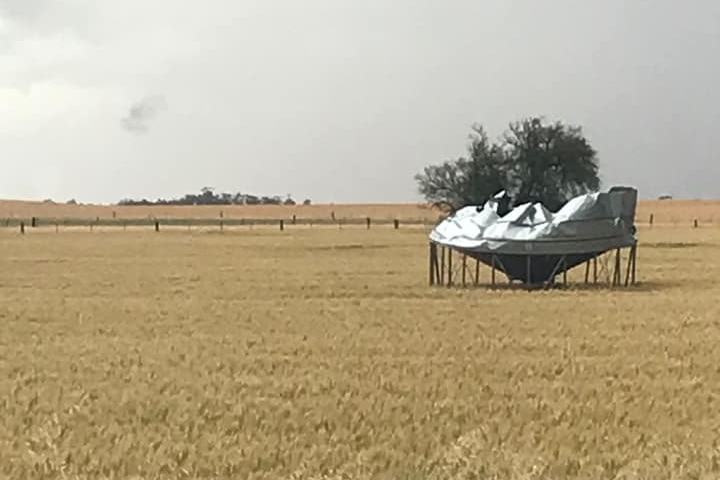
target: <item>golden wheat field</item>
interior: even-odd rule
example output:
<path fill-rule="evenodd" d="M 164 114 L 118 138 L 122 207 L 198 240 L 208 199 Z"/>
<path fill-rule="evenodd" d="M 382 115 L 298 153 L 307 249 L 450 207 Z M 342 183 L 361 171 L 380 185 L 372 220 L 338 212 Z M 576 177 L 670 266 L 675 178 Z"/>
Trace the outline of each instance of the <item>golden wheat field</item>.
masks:
<path fill-rule="evenodd" d="M 28 218 L 32 216 L 50 218 L 112 218 L 113 214 L 118 218 L 146 218 L 150 217 L 163 218 L 219 218 L 222 214 L 223 218 L 266 219 L 286 219 L 295 215 L 299 218 L 310 219 L 331 219 L 334 213 L 336 219 L 363 219 L 367 217 L 380 220 L 389 220 L 397 218 L 409 220 L 436 220 L 441 212 L 428 206 L 419 204 L 328 204 L 287 206 L 283 205 L 209 205 L 187 206 L 121 206 L 99 205 L 73 205 L 20 201 L 0 200 L 0 218 Z"/>
<path fill-rule="evenodd" d="M 242 219 L 288 219 L 294 215 L 302 219 L 329 219 L 333 217 L 340 219 L 363 219 L 367 217 L 378 220 L 392 220 L 390 219 L 436 221 L 443 212 L 424 204 L 329 204 L 284 206 L 263 205 L 247 206 L 242 205 L 220 206 L 201 205 L 197 206 L 123 206 L 101 205 L 71 205 L 50 203 L 4 200 L 0 200 L 0 219 L 40 217 L 49 218 L 128 218 L 216 218 L 220 217 Z M 702 226 L 720 222 L 720 200 L 676 200 L 668 201 L 640 200 L 637 210 L 637 223 L 649 223 L 649 216 L 653 215 L 654 224 L 675 225 L 682 226 L 691 224 L 696 218 Z"/>
<path fill-rule="evenodd" d="M 504 290 L 431 288 L 427 284 L 427 231 L 420 228 L 312 228 L 264 229 L 132 231 L 31 229 L 23 236 L 0 227 L 0 476 L 6 478 L 156 479 L 167 478 L 278 479 L 675 479 L 720 477 L 720 246 L 720 227 L 683 225 L 639 228 L 638 286 L 630 289 L 578 289 L 531 292 Z"/>

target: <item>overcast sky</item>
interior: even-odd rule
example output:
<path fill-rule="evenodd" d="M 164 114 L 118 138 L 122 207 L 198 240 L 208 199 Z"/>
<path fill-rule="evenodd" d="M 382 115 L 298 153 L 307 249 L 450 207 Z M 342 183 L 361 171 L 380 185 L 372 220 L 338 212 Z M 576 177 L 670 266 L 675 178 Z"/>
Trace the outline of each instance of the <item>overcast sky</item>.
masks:
<path fill-rule="evenodd" d="M 720 157 L 717 133 L 720 127 L 720 3 L 716 0 L 361 0 L 0 0 L 0 198 L 44 199 L 111 203 L 126 197 L 173 197 L 211 185 L 219 190 L 310 197 L 316 202 L 386 202 L 419 200 L 413 175 L 426 165 L 463 155 L 471 123 L 484 123 L 492 137 L 500 135 L 509 122 L 529 114 L 581 125 L 599 154 L 604 184 L 636 185 L 644 198 L 670 193 L 680 197 L 720 197 Z"/>

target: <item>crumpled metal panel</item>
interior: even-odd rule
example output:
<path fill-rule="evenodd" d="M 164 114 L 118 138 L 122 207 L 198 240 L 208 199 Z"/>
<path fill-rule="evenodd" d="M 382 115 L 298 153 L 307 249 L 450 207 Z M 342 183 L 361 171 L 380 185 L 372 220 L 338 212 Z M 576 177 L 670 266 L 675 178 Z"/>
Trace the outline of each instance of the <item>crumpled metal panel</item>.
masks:
<path fill-rule="evenodd" d="M 507 195 L 502 191 L 481 207 L 471 206 L 463 208 L 437 225 L 430 234 L 430 241 L 470 254 L 549 255 L 598 254 L 612 249 L 633 246 L 636 242 L 634 221 L 637 202 L 637 190 L 631 187 L 614 187 L 606 192 L 598 192 L 581 195 L 569 200 L 558 212 L 552 213 L 540 203 L 529 203 L 518 206 L 506 213 L 499 209 Z"/>

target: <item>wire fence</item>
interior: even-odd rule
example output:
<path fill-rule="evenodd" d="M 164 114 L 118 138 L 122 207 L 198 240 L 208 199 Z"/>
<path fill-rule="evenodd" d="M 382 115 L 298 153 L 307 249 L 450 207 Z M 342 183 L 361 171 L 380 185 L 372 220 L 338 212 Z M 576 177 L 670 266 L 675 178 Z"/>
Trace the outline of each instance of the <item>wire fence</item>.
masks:
<path fill-rule="evenodd" d="M 416 227 L 431 228 L 435 225 L 432 221 L 425 219 L 376 219 L 368 218 L 328 219 L 298 218 L 294 217 L 288 219 L 266 218 L 110 218 L 51 218 L 32 217 L 28 218 L 8 218 L 0 219 L 0 227 L 9 230 L 17 230 L 21 233 L 35 229 L 43 229 L 54 228 L 57 232 L 61 229 L 87 229 L 91 231 L 96 228 L 126 230 L 130 228 L 135 230 L 144 228 L 150 230 L 160 231 L 166 228 L 199 228 L 223 230 L 227 228 L 240 227 L 255 227 L 274 228 L 282 231 L 291 227 L 334 227 L 339 228 L 350 227 L 370 229 L 375 228 L 384 228 L 399 229 L 403 227 Z"/>
<path fill-rule="evenodd" d="M 303 227 L 308 228 L 319 227 L 386 228 L 419 227 L 427 229 L 433 228 L 443 218 L 439 217 L 436 221 L 426 218 L 360 218 L 356 217 L 346 218 L 299 218 L 294 216 L 289 218 L 206 218 L 183 218 L 129 217 L 125 218 L 107 217 L 86 218 L 18 217 L 0 218 L 0 229 L 11 230 L 15 229 L 23 233 L 29 229 L 43 229 L 54 228 L 57 232 L 61 229 L 80 229 L 85 228 L 91 230 L 98 228 L 124 230 L 131 228 L 135 230 L 144 228 L 159 231 L 165 228 L 179 228 L 184 227 L 188 229 L 198 228 L 223 230 L 227 228 L 248 227 L 253 228 L 257 227 L 274 228 L 282 231 L 289 227 Z M 713 218 L 688 218 L 678 219 L 650 214 L 642 218 L 636 218 L 636 225 L 647 228 L 668 226 L 677 227 L 686 226 L 692 228 L 710 227 L 716 225 Z"/>

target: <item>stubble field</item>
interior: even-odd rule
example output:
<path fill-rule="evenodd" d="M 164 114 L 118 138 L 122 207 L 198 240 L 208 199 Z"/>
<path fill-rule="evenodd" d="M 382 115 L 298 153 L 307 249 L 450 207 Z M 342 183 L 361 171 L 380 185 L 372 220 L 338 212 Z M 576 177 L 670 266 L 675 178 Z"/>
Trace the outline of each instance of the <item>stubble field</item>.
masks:
<path fill-rule="evenodd" d="M 641 227 L 638 272 L 641 285 L 628 291 L 587 290 L 538 292 L 430 289 L 427 285 L 427 243 L 424 229 L 303 228 L 208 231 L 76 231 L 32 230 L 25 235 L 0 230 L 0 475 L 7 478 L 148 478 L 339 479 L 718 478 L 720 468 L 720 227 Z"/>

